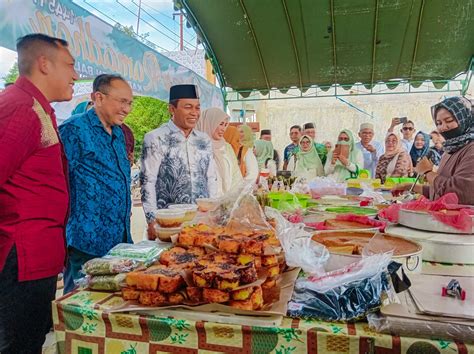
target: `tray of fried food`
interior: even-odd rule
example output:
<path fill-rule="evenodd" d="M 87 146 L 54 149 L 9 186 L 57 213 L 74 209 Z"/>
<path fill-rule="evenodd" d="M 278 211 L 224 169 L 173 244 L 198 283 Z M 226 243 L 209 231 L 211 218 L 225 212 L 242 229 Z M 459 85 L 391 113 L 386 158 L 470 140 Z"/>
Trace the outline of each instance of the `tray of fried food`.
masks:
<path fill-rule="evenodd" d="M 127 287 L 122 289 L 122 296 L 124 300 L 138 301 L 141 305 L 152 306 L 177 305 L 182 304 L 187 302 L 188 298 L 187 292 L 184 290 L 172 293 L 166 293 L 158 291 L 139 290 L 131 287 Z"/>
<path fill-rule="evenodd" d="M 253 261 L 249 261 L 244 264 L 238 264 L 238 257 L 230 254 L 215 253 L 204 256 L 196 262 L 196 266 L 193 270 L 193 281 L 195 286 L 202 288 L 212 288 L 224 291 L 231 291 L 242 285 L 255 282 L 258 278 L 256 267 Z"/>
<path fill-rule="evenodd" d="M 232 234 L 226 233 L 216 236 L 216 243 L 219 251 L 234 254 L 241 254 L 239 253 L 258 255 L 256 256 L 271 254 L 276 254 L 281 252 L 280 243 L 272 231 L 266 231 L 262 232 L 242 233 L 236 233 Z"/>
<path fill-rule="evenodd" d="M 224 232 L 224 229 L 220 227 L 213 227 L 203 224 L 199 224 L 197 225 L 187 226 L 182 229 L 177 238 L 176 243 L 181 246 L 189 247 L 194 246 L 200 247 L 211 246 L 216 246 L 216 236 Z"/>
<path fill-rule="evenodd" d="M 126 282 L 128 287 L 135 288 L 139 290 L 158 291 L 164 293 L 171 293 L 175 292 L 182 287 L 186 283 L 180 273 L 179 269 L 174 269 L 168 266 L 162 265 L 154 265 L 143 271 L 139 271 L 127 273 Z"/>
<path fill-rule="evenodd" d="M 204 248 L 200 247 L 190 247 L 187 249 L 181 247 L 175 246 L 163 252 L 160 257 L 159 263 L 164 265 L 171 266 L 176 269 L 190 269 L 194 267 L 197 260 L 202 256 L 206 254 Z"/>

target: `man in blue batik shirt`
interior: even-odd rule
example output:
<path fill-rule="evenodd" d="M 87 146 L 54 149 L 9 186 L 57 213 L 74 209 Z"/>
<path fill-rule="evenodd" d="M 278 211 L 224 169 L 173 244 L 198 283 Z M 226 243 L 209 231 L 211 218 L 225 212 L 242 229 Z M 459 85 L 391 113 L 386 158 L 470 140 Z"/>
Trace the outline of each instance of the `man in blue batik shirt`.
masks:
<path fill-rule="evenodd" d="M 121 76 L 104 74 L 98 76 L 94 81 L 91 97 L 94 104 L 93 108 L 84 113 L 72 116 L 58 128 L 69 164 L 70 206 L 70 214 L 66 230 L 68 253 L 68 260 L 64 277 L 64 294 L 74 289 L 74 280 L 81 277 L 80 271 L 84 263 L 93 258 L 103 256 L 116 245 L 123 242 L 131 243 L 130 224 L 131 201 L 130 192 L 130 165 L 127 156 L 124 134 L 120 128 L 131 109 L 133 94 L 129 85 Z"/>

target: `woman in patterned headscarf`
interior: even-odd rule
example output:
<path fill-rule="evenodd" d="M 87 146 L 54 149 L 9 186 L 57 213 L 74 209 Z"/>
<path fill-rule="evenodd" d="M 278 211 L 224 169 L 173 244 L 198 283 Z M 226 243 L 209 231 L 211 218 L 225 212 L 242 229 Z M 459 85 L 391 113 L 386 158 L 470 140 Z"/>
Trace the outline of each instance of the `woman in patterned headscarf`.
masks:
<path fill-rule="evenodd" d="M 448 193 L 453 192 L 457 194 L 460 203 L 474 205 L 474 121 L 472 111 L 472 102 L 464 97 L 449 97 L 431 108 L 433 119 L 438 131 L 446 140 L 444 144 L 444 152 L 437 172 L 433 172 L 433 164 L 426 158 L 422 159 L 415 168 L 416 172 L 424 175 L 429 184 L 423 188 L 416 186 L 415 191 L 431 198 L 429 199 L 436 199 Z M 396 188 L 397 191 L 406 190 L 411 187 L 405 185 L 401 185 Z"/>
<path fill-rule="evenodd" d="M 430 137 L 429 135 L 421 131 L 419 131 L 416 135 L 414 141 L 414 142 L 410 151 L 410 155 L 412 162 L 413 167 L 415 167 L 420 160 L 427 155 L 429 151 Z"/>
<path fill-rule="evenodd" d="M 342 182 L 350 178 L 357 178 L 359 170 L 363 167 L 363 157 L 361 151 L 355 147 L 355 141 L 352 133 L 349 129 L 344 129 L 339 134 L 337 143 L 335 149 L 328 154 L 325 166 L 325 172 L 328 177 L 332 177 L 338 182 Z M 338 153 L 340 147 L 345 145 L 348 146 L 349 155 L 348 156 Z"/>

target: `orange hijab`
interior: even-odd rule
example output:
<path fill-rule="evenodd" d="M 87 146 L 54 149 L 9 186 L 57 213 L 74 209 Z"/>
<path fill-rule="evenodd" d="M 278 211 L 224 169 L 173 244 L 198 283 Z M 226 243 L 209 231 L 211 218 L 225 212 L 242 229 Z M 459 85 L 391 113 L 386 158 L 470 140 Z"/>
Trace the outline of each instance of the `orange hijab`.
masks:
<path fill-rule="evenodd" d="M 240 136 L 239 131 L 236 127 L 232 126 L 228 126 L 224 134 L 225 141 L 231 145 L 238 160 L 239 167 L 243 177 L 245 177 L 246 173 L 246 168 L 244 160 L 245 155 L 249 149 L 243 146 L 240 142 Z M 240 157 L 239 155 L 240 152 Z"/>

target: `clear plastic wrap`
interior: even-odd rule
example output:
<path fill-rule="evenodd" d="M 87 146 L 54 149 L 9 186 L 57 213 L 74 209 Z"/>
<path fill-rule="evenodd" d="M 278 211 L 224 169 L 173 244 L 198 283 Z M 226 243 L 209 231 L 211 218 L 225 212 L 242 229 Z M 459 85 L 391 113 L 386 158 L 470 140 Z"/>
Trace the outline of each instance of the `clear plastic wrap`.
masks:
<path fill-rule="evenodd" d="M 129 258 L 115 257 L 111 257 L 109 258 L 95 258 L 86 262 L 82 268 L 83 273 L 90 275 L 109 275 L 113 274 L 126 273 L 132 271 L 144 263 Z"/>
<path fill-rule="evenodd" d="M 336 182 L 334 179 L 327 177 L 319 177 L 309 182 L 309 187 L 311 194 L 313 198 L 318 198 L 324 195 L 346 195 L 347 184 L 343 182 L 341 183 Z"/>
<path fill-rule="evenodd" d="M 275 219 L 276 223 L 276 228 L 277 234 L 285 254 L 286 263 L 291 267 L 301 267 L 306 273 L 313 274 L 320 274 L 324 273 L 324 267 L 329 257 L 329 253 L 326 247 L 311 240 L 312 235 L 304 229 L 304 224 L 293 224 L 286 220 L 277 210 L 268 207 L 264 210 L 267 216 Z"/>
<path fill-rule="evenodd" d="M 370 312 L 379 308 L 386 297 L 395 298 L 391 285 L 390 276 L 387 267 L 391 260 L 391 254 L 377 254 L 363 259 L 338 270 L 326 273 L 322 276 L 305 276 L 297 279 L 292 299 L 288 306 L 288 315 L 292 317 L 307 317 L 330 321 L 352 321 L 362 318 Z"/>
<path fill-rule="evenodd" d="M 108 275 L 100 275 L 92 276 L 88 278 L 87 287 L 93 290 L 104 291 L 120 291 L 122 286 L 126 286 L 125 280 L 127 275 L 123 273 L 122 274 Z"/>
<path fill-rule="evenodd" d="M 390 316 L 385 316 L 379 313 L 372 313 L 367 315 L 367 319 L 370 327 L 376 331 L 382 333 L 393 335 L 442 340 L 448 340 L 467 343 L 474 343 L 474 323 L 466 321 L 465 323 L 444 322 L 436 319 L 435 317 L 423 319 L 408 319 L 404 317 Z"/>
<path fill-rule="evenodd" d="M 255 199 L 255 203 L 259 204 L 253 196 L 253 192 L 254 188 L 253 184 L 250 184 L 243 182 L 232 191 L 217 199 L 215 203 L 218 206 L 204 214 L 200 214 L 196 219 L 196 223 L 203 223 L 212 226 L 225 226 L 231 217 L 232 211 L 244 200 L 248 199 L 249 197 Z"/>
<path fill-rule="evenodd" d="M 158 259 L 161 253 L 169 247 L 169 245 L 160 245 L 156 242 L 151 240 L 145 240 L 135 244 L 121 243 L 112 248 L 107 254 L 106 258 L 109 257 L 117 257 L 126 258 L 138 261 L 142 261 L 145 266 L 150 265 Z"/>

